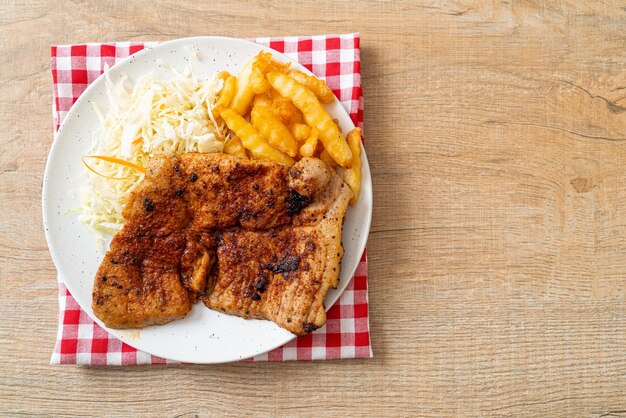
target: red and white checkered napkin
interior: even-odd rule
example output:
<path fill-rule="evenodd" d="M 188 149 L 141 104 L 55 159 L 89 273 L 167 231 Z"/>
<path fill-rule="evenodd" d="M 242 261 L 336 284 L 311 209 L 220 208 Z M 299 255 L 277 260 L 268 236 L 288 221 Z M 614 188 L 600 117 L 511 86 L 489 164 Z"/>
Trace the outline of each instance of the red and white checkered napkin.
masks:
<path fill-rule="evenodd" d="M 248 360 L 256 361 L 313 360 L 348 358 L 366 358 L 372 356 L 369 332 L 366 255 L 364 253 L 354 277 L 336 304 L 329 310 L 327 324 L 311 334 L 297 338 L 281 347 Z M 325 81 L 348 111 L 355 124 L 362 127 L 363 115 L 363 102 L 360 71 L 359 33 L 327 36 L 271 38 L 257 38 L 252 41 L 272 48 L 299 62 Z M 171 362 L 137 350 L 112 336 L 90 319 L 66 288 L 59 276 L 59 299 L 60 313 L 57 340 L 51 364 L 115 365 L 161 364 Z M 109 44 L 92 43 L 80 45 L 52 46 L 51 51 L 51 65 L 54 87 L 53 117 L 56 130 L 70 108 L 87 86 L 102 73 L 105 65 L 111 66 L 125 57 L 155 43 L 135 43 L 121 42 Z"/>

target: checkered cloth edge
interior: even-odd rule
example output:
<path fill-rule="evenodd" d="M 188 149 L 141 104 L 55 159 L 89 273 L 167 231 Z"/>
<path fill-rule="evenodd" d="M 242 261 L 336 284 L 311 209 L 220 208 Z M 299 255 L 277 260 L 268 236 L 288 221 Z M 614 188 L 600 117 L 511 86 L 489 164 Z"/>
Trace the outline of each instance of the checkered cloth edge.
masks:
<path fill-rule="evenodd" d="M 337 302 L 328 312 L 327 324 L 311 334 L 297 338 L 279 348 L 243 361 L 318 360 L 348 358 L 367 358 L 372 356 L 369 331 L 367 280 L 367 259 L 364 253 L 353 278 Z M 348 34 L 276 38 L 258 38 L 250 40 L 283 53 L 305 66 L 328 84 L 358 126 L 363 127 L 363 102 L 360 72 L 359 33 Z M 172 362 L 135 349 L 110 335 L 98 325 L 83 311 L 64 285 L 63 278 L 58 276 L 59 288 L 59 325 L 56 344 L 50 364 L 115 365 L 165 364 Z M 90 83 L 100 75 L 106 66 L 111 66 L 130 55 L 156 43 L 152 42 L 141 43 L 118 42 L 51 46 L 51 66 L 54 93 L 53 116 L 55 131 L 59 127 L 70 108 Z"/>

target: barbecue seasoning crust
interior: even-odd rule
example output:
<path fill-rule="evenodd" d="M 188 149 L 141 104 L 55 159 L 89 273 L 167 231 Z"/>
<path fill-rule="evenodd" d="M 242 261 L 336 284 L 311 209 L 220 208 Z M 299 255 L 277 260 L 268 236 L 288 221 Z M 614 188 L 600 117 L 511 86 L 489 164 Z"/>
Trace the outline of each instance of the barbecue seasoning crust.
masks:
<path fill-rule="evenodd" d="M 124 210 L 125 226 L 114 238 L 94 280 L 93 295 L 93 312 L 110 328 L 128 328 L 162 324 L 185 316 L 199 298 L 210 308 L 248 318 L 268 319 L 296 334 L 304 334 L 322 326 L 326 320 L 323 302 L 329 288 L 337 286 L 341 255 L 341 228 L 351 191 L 320 159 L 304 158 L 290 169 L 276 163 L 247 160 L 220 154 L 190 154 L 174 157 L 157 156 L 151 160 L 146 176 L 131 195 Z"/>

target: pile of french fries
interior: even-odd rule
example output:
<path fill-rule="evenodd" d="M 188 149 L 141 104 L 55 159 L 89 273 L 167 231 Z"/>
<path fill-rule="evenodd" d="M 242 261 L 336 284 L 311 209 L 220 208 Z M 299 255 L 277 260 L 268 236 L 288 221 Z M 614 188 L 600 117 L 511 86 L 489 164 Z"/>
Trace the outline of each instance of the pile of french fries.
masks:
<path fill-rule="evenodd" d="M 352 206 L 356 201 L 360 192 L 361 174 L 361 134 L 359 128 L 352 129 L 345 138 L 336 120 L 332 119 L 323 105 L 334 101 L 334 95 L 324 81 L 294 69 L 289 69 L 290 64 L 278 62 L 267 52 L 260 52 L 235 76 L 225 72 L 217 74 L 224 84 L 212 103 L 206 103 L 214 121 L 225 123 L 224 152 L 231 155 L 258 159 L 271 160 L 290 166 L 303 157 L 317 157 L 335 169 L 341 168 L 343 180 L 353 191 Z"/>

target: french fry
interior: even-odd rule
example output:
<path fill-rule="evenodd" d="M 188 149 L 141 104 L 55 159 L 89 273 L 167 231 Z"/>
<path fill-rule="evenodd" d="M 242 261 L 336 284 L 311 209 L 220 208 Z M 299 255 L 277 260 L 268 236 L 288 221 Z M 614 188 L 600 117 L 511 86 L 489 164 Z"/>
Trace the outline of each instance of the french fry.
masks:
<path fill-rule="evenodd" d="M 247 157 L 245 149 L 242 144 L 240 139 L 237 137 L 233 137 L 224 145 L 223 152 L 232 156 Z"/>
<path fill-rule="evenodd" d="M 274 147 L 292 157 L 297 156 L 298 145 L 288 128 L 284 125 L 278 117 L 276 117 L 270 109 L 264 106 L 256 106 L 252 108 L 250 120 L 254 128 Z"/>
<path fill-rule="evenodd" d="M 313 157 L 314 155 L 316 158 L 320 158 L 321 154 L 325 149 L 323 143 L 320 141 L 318 141 Z"/>
<path fill-rule="evenodd" d="M 265 77 L 265 74 L 272 71 L 285 72 L 289 67 L 290 63 L 282 63 L 273 59 L 271 53 L 262 51 L 247 63 L 237 77 L 238 83 L 237 93 L 232 101 L 232 108 L 241 115 L 245 115 L 247 112 L 255 94 L 261 94 L 269 91 L 271 87 Z"/>
<path fill-rule="evenodd" d="M 249 150 L 256 159 L 267 159 L 272 160 L 288 166 L 294 165 L 294 160 L 290 157 L 270 145 L 259 133 L 255 128 L 233 109 L 227 108 L 220 113 L 220 115 L 230 130 L 234 132 L 241 140 L 244 147 Z"/>
<path fill-rule="evenodd" d="M 244 115 L 247 111 L 254 96 L 254 91 L 250 80 L 253 72 L 253 61 L 251 61 L 246 64 L 237 77 L 237 91 L 232 101 L 231 108 L 240 115 Z"/>
<path fill-rule="evenodd" d="M 291 100 L 302 113 L 307 124 L 318 131 L 319 137 L 330 156 L 342 167 L 349 167 L 352 161 L 352 153 L 345 139 L 328 113 L 312 91 L 285 74 L 278 72 L 271 72 L 266 75 L 269 82 L 282 96 Z"/>
<path fill-rule="evenodd" d="M 317 131 L 315 128 L 311 128 L 311 133 L 309 137 L 305 142 L 299 149 L 301 157 L 310 157 L 314 155 L 317 147 L 318 143 L 319 136 Z"/>
<path fill-rule="evenodd" d="M 232 75 L 227 71 L 222 71 L 217 74 L 217 78 L 223 80 L 221 81 L 225 81 L 229 77 Z"/>
<path fill-rule="evenodd" d="M 327 86 L 325 82 L 317 77 L 308 75 L 298 70 L 293 69 L 287 72 L 288 75 L 298 82 L 302 84 L 311 90 L 317 97 L 321 103 L 331 103 L 334 101 L 335 97 L 331 89 Z"/>
<path fill-rule="evenodd" d="M 250 77 L 250 83 L 255 94 L 261 94 L 269 91 L 271 87 L 265 78 L 265 76 L 268 72 L 273 71 L 285 72 L 291 64 L 287 63 L 282 63 L 273 59 L 271 53 L 262 51 L 254 57 L 252 65 L 252 71 Z"/>
<path fill-rule="evenodd" d="M 267 94 L 259 94 L 254 97 L 253 102 L 253 107 L 256 106 L 263 106 L 270 107 L 272 103 L 272 101 L 271 97 Z"/>
<path fill-rule="evenodd" d="M 337 163 L 331 157 L 326 150 L 323 150 L 320 154 L 319 158 L 325 163 L 332 168 L 334 168 L 338 167 Z"/>
<path fill-rule="evenodd" d="M 289 68 L 290 64 L 289 62 L 283 63 L 279 62 L 272 57 L 271 53 L 262 51 L 255 57 L 254 65 L 253 63 L 254 68 L 261 72 L 262 74 L 266 74 L 272 71 L 285 72 Z"/>
<path fill-rule="evenodd" d="M 265 74 L 260 71 L 253 66 L 252 72 L 250 78 L 250 82 L 252 89 L 255 94 L 261 94 L 265 93 L 269 91 L 271 87 L 268 82 L 265 78 Z"/>
<path fill-rule="evenodd" d="M 308 126 L 308 125 L 300 123 L 295 123 L 291 125 L 291 131 L 293 135 L 296 139 L 297 141 L 302 142 L 306 141 L 306 139 L 310 137 L 312 128 Z"/>
<path fill-rule="evenodd" d="M 299 123 L 303 122 L 303 117 L 300 111 L 290 100 L 285 98 L 275 93 L 279 96 L 273 98 L 270 108 L 275 115 L 279 118 L 284 125 L 288 126 L 294 123 Z"/>
<path fill-rule="evenodd" d="M 360 191 L 362 174 L 361 167 L 361 132 L 360 128 L 355 128 L 348 133 L 347 137 L 347 141 L 352 152 L 353 160 L 350 167 L 343 170 L 343 178 L 345 183 L 350 187 L 353 192 L 353 196 L 350 201 L 350 205 L 354 205 L 358 198 Z"/>
<path fill-rule="evenodd" d="M 343 132 L 340 125 L 339 126 L 339 122 L 337 118 L 334 118 L 332 119 L 335 124 L 336 124 L 339 131 L 339 132 L 343 134 Z"/>
<path fill-rule="evenodd" d="M 231 103 L 236 93 L 237 89 L 237 78 L 233 76 L 229 76 L 224 82 L 222 89 L 219 94 L 218 100 L 216 102 L 212 107 L 212 113 L 214 117 L 217 117 L 223 109 L 227 108 Z"/>

